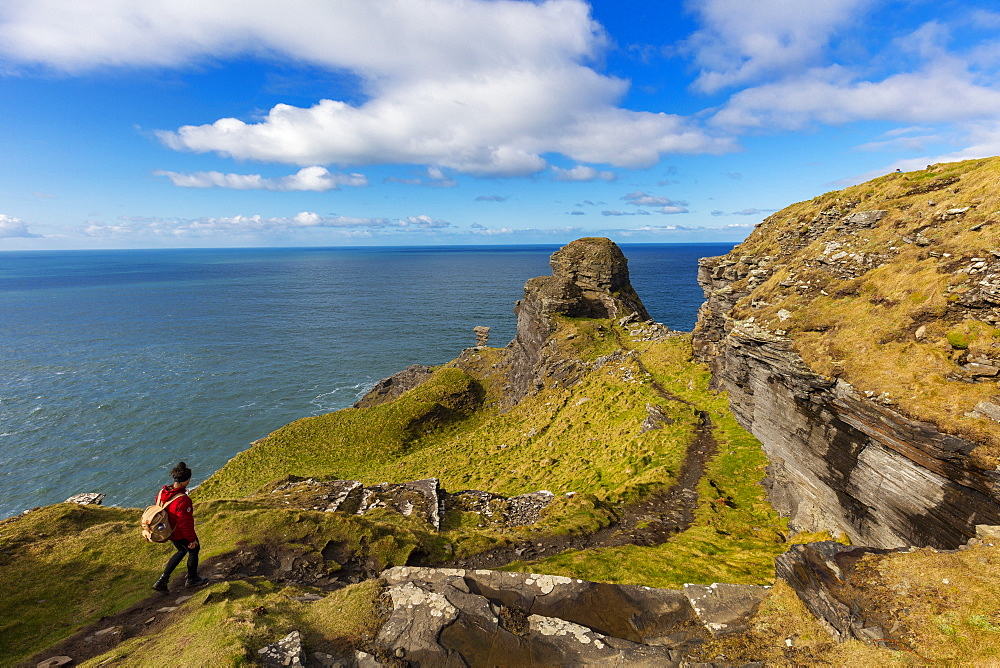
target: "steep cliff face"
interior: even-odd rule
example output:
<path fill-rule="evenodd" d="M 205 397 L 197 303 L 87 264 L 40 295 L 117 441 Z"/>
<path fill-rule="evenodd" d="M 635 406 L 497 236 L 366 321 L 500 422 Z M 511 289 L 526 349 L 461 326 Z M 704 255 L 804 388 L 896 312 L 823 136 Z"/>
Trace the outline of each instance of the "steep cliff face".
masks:
<path fill-rule="evenodd" d="M 606 319 L 649 320 L 649 315 L 630 283 L 626 258 L 619 247 L 607 238 L 582 238 L 568 244 L 552 255 L 550 261 L 554 275 L 530 279 L 525 285 L 524 296 L 516 305 L 517 325 L 516 335 L 509 348 L 507 401 L 512 404 L 542 385 L 544 378 L 569 379 L 583 370 L 579 362 L 560 353 L 557 342 L 550 338 L 557 328 L 553 316 Z"/>
<path fill-rule="evenodd" d="M 695 354 L 712 365 L 717 385 L 729 391 L 736 418 L 762 441 L 771 463 L 767 482 L 772 502 L 798 529 L 843 531 L 858 543 L 880 547 L 912 545 L 955 548 L 975 534 L 975 525 L 1000 523 L 1000 476 L 997 459 L 1000 425 L 991 415 L 997 404 L 1000 264 L 993 185 L 999 162 L 995 160 L 930 167 L 926 173 L 897 174 L 793 206 L 772 216 L 728 256 L 702 259 L 699 275 L 706 297 L 695 332 Z"/>

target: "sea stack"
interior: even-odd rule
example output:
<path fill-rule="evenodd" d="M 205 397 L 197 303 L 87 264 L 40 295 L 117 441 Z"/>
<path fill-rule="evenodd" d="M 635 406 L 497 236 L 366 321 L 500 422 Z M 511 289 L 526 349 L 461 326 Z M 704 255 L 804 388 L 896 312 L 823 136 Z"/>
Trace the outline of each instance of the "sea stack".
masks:
<path fill-rule="evenodd" d="M 551 276 L 533 278 L 526 282 L 523 299 L 516 303 L 517 327 L 516 335 L 510 346 L 507 401 L 512 405 L 539 386 L 544 375 L 544 367 L 561 356 L 550 338 L 557 328 L 552 317 L 558 315 L 581 318 L 625 318 L 643 321 L 649 320 L 649 315 L 630 282 L 627 259 L 619 247 L 608 238 L 588 237 L 573 241 L 554 253 L 550 258 Z"/>

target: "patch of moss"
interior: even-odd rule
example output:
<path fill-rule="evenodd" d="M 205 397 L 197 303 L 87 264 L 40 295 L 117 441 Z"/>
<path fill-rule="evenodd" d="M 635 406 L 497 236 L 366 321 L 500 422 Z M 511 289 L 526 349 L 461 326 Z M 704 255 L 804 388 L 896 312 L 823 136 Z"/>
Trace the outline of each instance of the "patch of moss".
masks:
<path fill-rule="evenodd" d="M 966 350 L 969 346 L 969 340 L 968 335 L 962 332 L 952 331 L 947 333 L 947 339 L 952 348 L 959 350 Z"/>

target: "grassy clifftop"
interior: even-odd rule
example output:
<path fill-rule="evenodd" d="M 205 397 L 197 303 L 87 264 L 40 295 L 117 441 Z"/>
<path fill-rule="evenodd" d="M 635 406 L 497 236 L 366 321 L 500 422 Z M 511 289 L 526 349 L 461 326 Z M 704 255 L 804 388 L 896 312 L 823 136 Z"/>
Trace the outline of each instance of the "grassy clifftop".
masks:
<path fill-rule="evenodd" d="M 383 586 L 374 576 L 389 566 L 409 564 L 474 568 L 482 566 L 652 587 L 678 587 L 685 583 L 774 583 L 774 558 L 792 544 L 831 536 L 789 536 L 786 524 L 770 507 L 761 484 L 767 462 L 758 441 L 735 422 L 725 394 L 712 390 L 708 368 L 692 359 L 691 335 L 673 333 L 635 316 L 639 309 L 604 299 L 595 286 L 615 285 L 622 260 L 595 267 L 575 304 L 564 277 L 532 281 L 519 309 L 530 324 L 508 348 L 472 348 L 393 399 L 297 421 L 256 442 L 201 485 L 193 495 L 204 566 L 214 583 L 190 597 L 151 595 L 150 588 L 170 550 L 143 542 L 137 532 L 139 510 L 58 504 L 0 522 L 0 665 L 18 665 L 66 652 L 85 665 L 245 665 L 257 658 L 257 650 L 297 629 L 310 650 L 335 654 L 350 648 L 365 648 L 386 618 Z M 999 629 L 992 602 L 925 581 L 925 574 L 993 592 L 997 577 L 975 572 L 976 563 L 996 563 L 996 548 L 985 546 L 956 557 L 934 553 L 890 556 L 863 569 L 872 585 L 914 595 L 914 613 L 890 596 L 883 606 L 899 619 L 920 651 L 895 653 L 854 642 L 836 646 L 787 586 L 776 586 L 745 634 L 704 646 L 703 660 L 859 664 L 994 659 L 986 641 Z M 813 249 L 822 255 L 828 244 L 861 244 L 865 235 L 832 236 L 804 224 L 849 195 L 837 194 L 781 212 L 741 247 L 745 260 L 768 271 L 736 277 L 767 292 L 769 299 L 739 305 L 763 324 L 795 331 L 806 356 L 811 335 L 850 330 L 845 324 L 820 330 L 799 325 L 810 315 L 794 305 L 809 299 L 821 310 L 830 292 L 806 274 Z M 431 478 L 451 493 L 472 489 L 510 497 L 546 488 L 555 495 L 537 522 L 507 526 L 479 513 L 445 505 L 439 531 L 422 519 L 385 507 L 364 514 L 326 512 L 286 491 L 289 481 L 358 480 L 366 486 Z M 884 285 L 867 275 L 852 299 L 859 310 L 920 307 L 914 299 L 858 301 Z M 940 353 L 955 366 L 955 350 L 993 350 L 990 338 L 963 319 L 967 345 Z M 841 373 L 862 374 L 864 355 L 844 352 Z M 793 260 L 761 265 L 762 253 Z M 939 185 L 953 176 L 945 173 L 923 181 Z"/>
<path fill-rule="evenodd" d="M 363 580 L 389 566 L 406 564 L 451 565 L 508 552 L 522 556 L 508 568 L 651 586 L 722 581 L 765 584 L 773 580 L 773 557 L 785 549 L 785 524 L 767 504 L 760 482 L 766 463 L 757 441 L 734 423 L 723 396 L 709 390 L 708 369 L 691 360 L 690 338 L 619 318 L 574 317 L 542 312 L 551 327 L 544 337 L 544 364 L 527 395 L 511 406 L 508 398 L 510 349 L 482 348 L 469 350 L 393 401 L 295 421 L 254 444 L 193 491 L 205 572 L 222 579 L 195 611 L 175 616 L 170 637 L 182 633 L 189 641 L 180 644 L 130 629 L 128 622 L 150 605 L 150 587 L 170 550 L 142 542 L 135 527 L 138 510 L 57 504 L 0 523 L 0 613 L 0 641 L 9 653 L 0 663 L 11 666 L 83 628 L 121 623 L 123 636 L 136 636 L 91 655 L 135 665 L 155 665 L 166 651 L 172 664 L 219 665 L 240 660 L 294 619 L 313 649 L 330 650 L 362 643 L 377 607 Z M 291 504 L 272 490 L 291 475 L 319 480 L 354 479 L 368 485 L 436 477 L 448 492 L 473 489 L 509 496 L 546 489 L 556 496 L 536 523 L 505 528 L 474 513 L 446 508 L 439 532 L 422 519 L 383 509 L 359 516 Z M 705 474 L 685 482 L 692 489 L 681 509 L 691 517 L 664 531 L 660 512 L 650 506 L 646 517 L 629 516 L 629 509 L 677 485 L 691 456 L 698 455 Z M 336 590 L 319 609 L 361 619 L 330 624 L 287 598 L 320 588 Z M 621 536 L 627 519 L 629 535 L 655 536 L 638 546 Z M 212 627 L 226 628 L 225 641 L 211 642 L 206 637 Z"/>

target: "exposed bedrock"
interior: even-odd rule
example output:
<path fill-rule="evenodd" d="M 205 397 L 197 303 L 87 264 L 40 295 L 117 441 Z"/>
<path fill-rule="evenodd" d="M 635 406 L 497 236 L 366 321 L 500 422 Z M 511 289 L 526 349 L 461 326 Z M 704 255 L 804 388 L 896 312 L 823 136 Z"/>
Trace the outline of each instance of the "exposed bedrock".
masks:
<path fill-rule="evenodd" d="M 478 570 L 396 567 L 381 573 L 392 601 L 392 612 L 373 643 L 379 652 L 423 665 L 448 666 L 539 666 L 543 665 L 672 666 L 686 665 L 688 654 L 711 637 L 740 632 L 767 594 L 769 588 L 750 585 L 689 586 L 682 590 L 606 584 L 558 576 Z"/>
<path fill-rule="evenodd" d="M 630 282 L 627 260 L 620 248 L 608 238 L 589 237 L 575 240 L 554 253 L 550 259 L 553 275 L 531 279 L 525 284 L 524 297 L 516 304 L 517 326 L 515 338 L 510 344 L 508 401 L 513 404 L 538 387 L 544 378 L 552 376 L 546 366 L 559 360 L 550 338 L 555 330 L 554 315 L 588 318 L 628 318 L 643 321 L 649 320 L 649 315 Z"/>
<path fill-rule="evenodd" d="M 711 366 L 716 384 L 729 392 L 732 410 L 741 424 L 761 440 L 771 463 L 766 481 L 771 501 L 779 512 L 790 517 L 792 528 L 813 531 L 845 532 L 856 543 L 887 549 L 909 545 L 955 548 L 975 536 L 975 524 L 1000 524 L 1000 473 L 975 467 L 968 455 L 978 444 L 939 431 L 931 424 L 913 420 L 856 392 L 847 382 L 814 374 L 793 349 L 789 340 L 727 315 L 735 302 L 747 294 L 731 292 L 721 258 L 703 258 L 698 277 L 706 294 L 694 335 L 696 355 Z"/>

